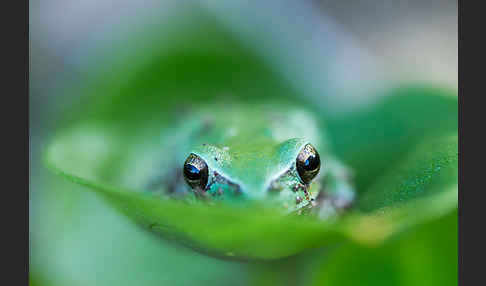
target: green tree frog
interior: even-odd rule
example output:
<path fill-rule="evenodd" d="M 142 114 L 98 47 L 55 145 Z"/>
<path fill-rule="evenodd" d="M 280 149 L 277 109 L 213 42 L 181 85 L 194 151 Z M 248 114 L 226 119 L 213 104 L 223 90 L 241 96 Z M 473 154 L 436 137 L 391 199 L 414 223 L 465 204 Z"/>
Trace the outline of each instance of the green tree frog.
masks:
<path fill-rule="evenodd" d="M 343 164 L 330 152 L 323 126 L 310 111 L 291 104 L 270 102 L 264 103 L 247 103 L 223 102 L 206 106 L 200 106 L 178 116 L 180 120 L 172 127 L 171 136 L 164 137 L 168 150 L 168 157 L 164 160 L 172 162 L 173 168 L 161 168 L 149 185 L 152 190 L 163 184 L 165 192 L 172 196 L 190 196 L 196 200 L 217 201 L 233 204 L 240 204 L 248 202 L 257 202 L 279 209 L 286 213 L 314 213 L 321 217 L 332 216 L 349 207 L 355 199 L 355 193 L 352 186 L 350 169 Z"/>

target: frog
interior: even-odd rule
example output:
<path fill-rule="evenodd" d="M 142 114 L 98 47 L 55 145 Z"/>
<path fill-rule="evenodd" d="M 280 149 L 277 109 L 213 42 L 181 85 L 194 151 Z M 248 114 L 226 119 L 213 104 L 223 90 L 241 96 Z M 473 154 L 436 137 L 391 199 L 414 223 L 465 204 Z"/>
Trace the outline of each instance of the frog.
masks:
<path fill-rule="evenodd" d="M 352 169 L 346 165 L 332 152 L 324 124 L 313 111 L 298 104 L 280 102 L 226 102 L 199 104 L 177 113 L 172 117 L 177 118 L 163 141 L 166 152 L 165 167 L 157 168 L 146 189 L 176 198 L 189 198 L 194 201 L 217 204 L 222 203 L 237 206 L 259 203 L 278 210 L 286 214 L 308 214 L 323 218 L 335 217 L 342 213 L 353 205 L 356 195 L 352 180 L 353 176 Z"/>

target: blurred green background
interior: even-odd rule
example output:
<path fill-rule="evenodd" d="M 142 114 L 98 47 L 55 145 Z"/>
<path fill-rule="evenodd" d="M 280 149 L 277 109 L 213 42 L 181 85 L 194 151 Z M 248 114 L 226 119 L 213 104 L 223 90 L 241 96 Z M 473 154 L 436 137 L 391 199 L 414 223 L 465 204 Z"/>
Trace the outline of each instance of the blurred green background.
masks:
<path fill-rule="evenodd" d="M 311 1 L 303 3 L 272 1 L 261 3 L 202 1 L 145 1 L 141 4 L 130 1 L 30 1 L 31 52 L 30 109 L 30 275 L 32 285 L 236 285 L 457 285 L 457 208 L 440 208 L 446 204 L 441 195 L 457 191 L 457 54 L 457 3 L 453 1 L 350 1 L 338 4 L 331 1 Z M 203 101 L 227 93 L 239 98 L 261 97 L 296 98 L 317 110 L 328 124 L 334 151 L 358 171 L 356 181 L 360 195 L 358 210 L 362 212 L 382 212 L 402 204 L 425 218 L 376 247 L 364 247 L 347 240 L 277 261 L 250 263 L 220 260 L 162 240 L 135 225 L 115 211 L 93 193 L 48 171 L 42 160 L 46 149 L 61 130 L 68 130 L 80 122 L 120 126 L 127 130 L 121 138 L 128 138 L 148 120 L 163 119 L 164 115 L 154 116 L 160 108 L 180 103 L 181 98 L 188 102 Z M 110 177 L 117 169 L 101 168 L 103 176 Z M 405 204 L 418 198 L 431 199 L 412 206 Z"/>

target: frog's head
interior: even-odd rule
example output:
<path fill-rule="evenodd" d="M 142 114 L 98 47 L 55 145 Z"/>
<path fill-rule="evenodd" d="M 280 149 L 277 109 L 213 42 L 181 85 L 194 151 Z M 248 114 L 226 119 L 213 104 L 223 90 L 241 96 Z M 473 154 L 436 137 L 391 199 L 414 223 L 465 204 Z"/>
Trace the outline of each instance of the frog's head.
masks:
<path fill-rule="evenodd" d="M 281 207 L 290 212 L 296 211 L 313 206 L 319 190 L 319 186 L 313 182 L 319 172 L 321 164 L 319 154 L 312 144 L 303 139 L 293 138 L 280 143 L 266 142 L 235 144 L 231 146 L 217 146 L 209 144 L 203 144 L 194 148 L 184 163 L 183 170 L 185 180 L 198 198 L 239 202 L 251 201 L 274 205 Z"/>

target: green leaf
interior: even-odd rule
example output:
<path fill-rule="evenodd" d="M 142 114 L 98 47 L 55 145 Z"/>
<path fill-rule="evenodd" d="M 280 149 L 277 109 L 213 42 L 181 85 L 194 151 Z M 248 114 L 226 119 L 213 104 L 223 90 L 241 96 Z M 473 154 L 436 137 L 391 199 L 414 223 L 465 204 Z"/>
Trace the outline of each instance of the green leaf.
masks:
<path fill-rule="evenodd" d="M 407 233 L 397 236 L 379 248 L 366 248 L 355 245 L 348 245 L 338 248 L 328 256 L 322 257 L 312 264 L 312 269 L 308 271 L 313 276 L 307 284 L 312 285 L 401 285 L 405 286 L 420 285 L 457 285 L 457 209 L 440 218 L 414 228 Z M 320 271 L 310 271 L 316 269 Z"/>
<path fill-rule="evenodd" d="M 428 138 L 440 137 L 444 134 L 457 133 L 457 111 L 458 107 L 456 93 L 428 86 L 410 85 L 412 86 L 403 86 L 386 92 L 384 98 L 372 106 L 341 117 L 328 119 L 329 139 L 333 144 L 336 154 L 355 169 L 355 182 L 359 193 L 365 193 L 371 185 L 388 170 L 401 161 L 422 142 Z"/>
<path fill-rule="evenodd" d="M 445 187 L 457 185 L 458 181 L 458 138 L 456 134 L 426 139 L 415 151 L 410 153 L 403 162 L 399 163 L 398 166 L 390 170 L 386 171 L 385 175 L 378 179 L 376 181 L 359 200 L 359 208 L 365 211 L 369 211 L 394 206 L 408 202 L 412 199 L 422 197 L 430 197 L 436 195 L 440 195 L 445 192 Z M 444 204 L 439 201 L 431 206 Z M 457 195 L 456 191 L 453 195 Z"/>
<path fill-rule="evenodd" d="M 140 225 L 156 233 L 161 234 L 163 238 L 175 240 L 210 255 L 230 259 L 272 259 L 292 255 L 305 249 L 318 246 L 327 241 L 338 241 L 343 235 L 339 230 L 330 228 L 310 220 L 295 219 L 285 219 L 269 210 L 255 207 L 249 210 L 241 208 L 231 208 L 224 206 L 213 207 L 197 204 L 192 204 L 140 194 L 134 191 L 116 189 L 112 187 L 99 184 L 55 170 L 60 174 L 74 182 L 86 186 L 95 191 L 109 202 L 108 203 L 135 221 Z"/>
<path fill-rule="evenodd" d="M 386 215 L 381 212 L 368 215 L 352 213 L 338 221 L 325 222 L 299 217 L 283 217 L 269 210 L 256 207 L 242 208 L 232 208 L 223 205 L 211 206 L 193 204 L 151 196 L 132 190 L 127 190 L 87 179 L 73 173 L 82 173 L 83 163 L 96 163 L 85 171 L 84 177 L 89 178 L 96 178 L 96 169 L 101 168 L 96 164 L 103 161 L 102 152 L 118 150 L 105 145 L 110 143 L 101 133 L 103 144 L 96 145 L 92 134 L 83 140 L 81 135 L 64 137 L 66 142 L 58 141 L 49 148 L 48 156 L 52 168 L 58 173 L 74 182 L 88 187 L 106 199 L 110 204 L 142 226 L 167 238 L 175 240 L 207 254 L 228 259 L 274 259 L 292 255 L 307 249 L 320 247 L 349 239 L 359 244 L 376 245 L 390 236 L 411 226 L 434 218 L 455 207 L 456 201 L 454 185 L 449 186 L 449 180 L 436 182 L 433 186 L 444 189 L 434 196 L 416 200 L 411 204 L 387 210 Z M 412 175 L 421 174 L 429 176 L 426 172 L 422 174 L 422 169 L 429 169 L 427 164 L 437 159 L 432 156 L 430 160 L 418 161 L 414 169 L 409 169 Z M 435 149 L 439 154 L 456 151 L 444 143 L 445 149 Z M 395 190 L 397 181 L 389 180 L 385 190 Z M 67 157 L 73 164 L 65 165 L 63 170 L 58 168 Z M 441 160 L 437 160 L 444 169 L 450 167 Z M 89 146 L 89 150 L 83 150 L 83 146 Z M 86 135 L 86 130 L 82 129 L 81 133 Z M 90 160 L 91 155 L 97 160 Z M 112 157 L 113 153 L 106 156 Z"/>
<path fill-rule="evenodd" d="M 287 259 L 279 260 L 269 263 L 254 265 L 252 280 L 252 285 L 267 285 L 271 284 L 286 285 L 404 285 L 408 286 L 417 285 L 457 285 L 457 209 L 452 209 L 441 216 L 432 219 L 425 223 L 413 226 L 394 235 L 382 244 L 374 246 L 366 245 L 359 245 L 349 241 L 344 243 L 306 253 Z"/>

